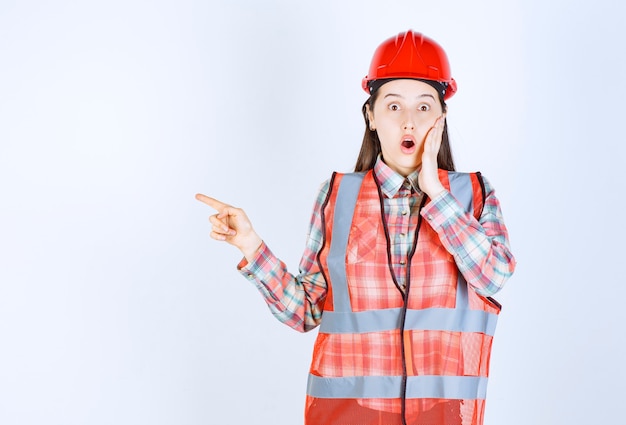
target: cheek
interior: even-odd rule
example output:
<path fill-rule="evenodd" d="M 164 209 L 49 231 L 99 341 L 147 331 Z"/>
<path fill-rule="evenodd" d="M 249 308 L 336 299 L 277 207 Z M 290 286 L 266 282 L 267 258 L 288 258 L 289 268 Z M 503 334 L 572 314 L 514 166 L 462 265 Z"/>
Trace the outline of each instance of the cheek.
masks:
<path fill-rule="evenodd" d="M 430 111 L 430 112 L 424 115 L 422 121 L 421 119 L 421 124 L 429 128 L 435 125 L 435 124 L 437 120 L 441 115 L 442 114 L 432 111 Z"/>
<path fill-rule="evenodd" d="M 416 132 L 417 134 L 418 140 L 420 141 L 419 143 L 423 145 L 424 142 L 432 126 L 427 125 L 423 125 L 419 127 L 418 127 Z"/>
<path fill-rule="evenodd" d="M 432 116 L 426 117 L 418 123 L 416 129 L 418 133 L 422 139 L 423 140 L 431 129 L 435 124 L 438 117 L 438 115 L 434 115 Z"/>

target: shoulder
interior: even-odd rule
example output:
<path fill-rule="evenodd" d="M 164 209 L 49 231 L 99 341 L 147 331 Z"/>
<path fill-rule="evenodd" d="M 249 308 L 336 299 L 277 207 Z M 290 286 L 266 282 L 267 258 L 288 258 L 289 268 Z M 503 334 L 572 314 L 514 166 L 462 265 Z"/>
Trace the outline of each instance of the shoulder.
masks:
<path fill-rule="evenodd" d="M 329 202 L 333 203 L 337 196 L 339 189 L 342 184 L 348 192 L 355 190 L 358 192 L 364 178 L 368 173 L 366 172 L 351 172 L 347 173 L 333 172 L 330 178 L 324 181 L 319 188 L 316 200 L 317 204 L 321 206 L 325 205 Z"/>
<path fill-rule="evenodd" d="M 473 172 L 449 171 L 448 170 L 438 169 L 439 177 L 442 183 L 448 188 L 456 185 L 460 185 L 462 186 L 470 183 L 476 188 L 481 188 L 484 192 L 484 182 L 485 180 L 481 172 L 477 171 Z"/>
<path fill-rule="evenodd" d="M 333 172 L 332 176 L 322 184 L 322 187 L 326 189 L 326 191 L 333 191 L 337 189 L 344 181 L 346 185 L 347 184 L 360 184 L 368 173 L 369 172 L 351 172 L 345 173 L 337 172 Z"/>

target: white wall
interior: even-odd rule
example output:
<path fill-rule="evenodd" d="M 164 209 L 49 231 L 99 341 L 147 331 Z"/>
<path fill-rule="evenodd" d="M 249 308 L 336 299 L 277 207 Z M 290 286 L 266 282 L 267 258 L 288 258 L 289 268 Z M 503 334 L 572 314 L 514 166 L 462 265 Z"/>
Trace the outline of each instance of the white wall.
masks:
<path fill-rule="evenodd" d="M 434 38 L 447 49 L 460 91 L 449 103 L 453 147 L 460 170 L 481 170 L 498 190 L 519 264 L 516 274 L 498 298 L 505 304 L 494 345 L 486 425 L 609 423 L 619 418 L 625 369 L 623 247 L 621 170 L 625 157 L 622 129 L 625 66 L 621 43 L 625 36 L 618 1 L 387 1 L 240 1 L 54 1 L 0 1 L 0 421 L 3 425 L 272 423 L 289 425 L 301 423 L 306 378 L 314 334 L 301 335 L 274 321 L 255 289 L 236 273 L 237 250 L 208 239 L 210 210 L 192 198 L 199 190 L 245 208 L 270 246 L 296 271 L 316 190 L 333 170 L 350 171 L 357 156 L 362 130 L 360 83 L 375 47 L 385 38 L 412 27 Z"/>

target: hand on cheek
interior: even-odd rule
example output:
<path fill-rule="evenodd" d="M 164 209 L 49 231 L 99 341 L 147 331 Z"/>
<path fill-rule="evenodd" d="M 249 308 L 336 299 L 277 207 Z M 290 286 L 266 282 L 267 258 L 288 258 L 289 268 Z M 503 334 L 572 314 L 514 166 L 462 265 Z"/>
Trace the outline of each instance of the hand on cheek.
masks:
<path fill-rule="evenodd" d="M 438 177 L 438 168 L 437 157 L 442 142 L 442 138 L 445 121 L 445 113 L 438 118 L 433 126 L 429 131 L 426 136 L 423 147 L 422 162 L 422 166 L 419 175 L 419 185 L 422 191 L 426 193 L 432 200 L 443 191 L 445 190 Z"/>

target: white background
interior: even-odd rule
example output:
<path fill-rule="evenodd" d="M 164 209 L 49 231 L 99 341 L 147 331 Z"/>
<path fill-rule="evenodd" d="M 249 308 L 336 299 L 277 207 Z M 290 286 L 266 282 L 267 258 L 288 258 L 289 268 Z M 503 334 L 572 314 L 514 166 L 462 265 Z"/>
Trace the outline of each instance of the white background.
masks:
<path fill-rule="evenodd" d="M 453 149 L 459 170 L 481 170 L 498 190 L 519 269 L 498 298 L 504 305 L 494 345 L 486 425 L 622 423 L 625 374 L 623 200 L 625 61 L 623 52 L 624 14 L 618 1 L 329 1 L 32 1 L 0 0 L 0 423 L 4 425 L 141 424 L 301 424 L 307 371 L 315 332 L 303 336 L 274 320 L 255 289 L 234 270 L 240 256 L 236 249 L 209 239 L 208 216 L 214 212 L 192 198 L 200 191 L 245 208 L 268 245 L 296 272 L 316 191 L 333 170 L 352 170 L 364 128 L 359 110 L 367 95 L 359 88 L 374 49 L 384 39 L 410 28 L 431 36 L 446 48 L 460 90 L 448 103 Z"/>

